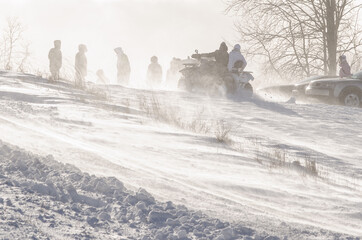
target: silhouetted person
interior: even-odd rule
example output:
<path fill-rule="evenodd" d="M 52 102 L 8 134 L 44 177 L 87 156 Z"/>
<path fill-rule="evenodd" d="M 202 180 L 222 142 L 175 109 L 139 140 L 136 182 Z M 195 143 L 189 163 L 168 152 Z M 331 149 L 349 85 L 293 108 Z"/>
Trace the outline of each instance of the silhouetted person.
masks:
<path fill-rule="evenodd" d="M 86 45 L 82 44 L 81 43 L 78 47 L 79 50 L 75 58 L 75 85 L 78 87 L 84 87 L 85 79 L 85 78 L 87 75 L 87 59 L 85 53 L 87 52 L 87 48 Z"/>
<path fill-rule="evenodd" d="M 114 49 L 117 55 L 117 78 L 118 84 L 122 84 L 125 85 L 129 83 L 130 74 L 131 68 L 130 70 L 130 65 L 128 57 L 123 51 L 122 48 L 119 47 Z"/>
<path fill-rule="evenodd" d="M 54 48 L 50 49 L 48 56 L 49 60 L 49 64 L 51 75 L 50 80 L 56 81 L 54 80 L 59 80 L 59 71 L 62 66 L 62 58 L 61 45 L 61 41 L 59 40 L 55 40 L 54 43 Z"/>
<path fill-rule="evenodd" d="M 223 74 L 227 69 L 229 59 L 228 48 L 224 41 L 222 42 L 219 47 L 219 49 L 215 51 L 210 53 L 196 54 L 202 57 L 206 57 L 213 58 L 216 60 L 216 69 L 219 74 Z"/>
<path fill-rule="evenodd" d="M 241 48 L 239 44 L 236 44 L 231 52 L 230 51 L 228 65 L 228 70 L 232 72 L 233 68 L 240 69 L 238 70 L 243 71 L 245 68 L 247 64 L 247 63 L 243 55 L 241 54 L 240 49 Z M 237 67 L 236 65 L 234 64 L 238 62 L 239 62 Z"/>
<path fill-rule="evenodd" d="M 155 86 L 161 84 L 162 80 L 162 68 L 158 62 L 158 58 L 156 56 L 152 56 L 154 57 L 151 57 L 151 62 L 148 67 L 147 76 L 147 81 L 151 86 Z"/>
<path fill-rule="evenodd" d="M 349 64 L 348 63 L 346 59 L 346 56 L 345 55 L 341 55 L 339 58 L 339 64 L 340 68 L 339 75 L 341 78 L 346 77 L 348 77 L 352 75 L 351 73 L 351 69 Z"/>
<path fill-rule="evenodd" d="M 174 57 L 170 63 L 170 67 L 167 72 L 166 79 L 166 83 L 169 85 L 177 84 L 177 83 L 181 76 L 180 72 L 179 72 L 182 68 L 183 67 L 181 59 L 177 58 Z"/>

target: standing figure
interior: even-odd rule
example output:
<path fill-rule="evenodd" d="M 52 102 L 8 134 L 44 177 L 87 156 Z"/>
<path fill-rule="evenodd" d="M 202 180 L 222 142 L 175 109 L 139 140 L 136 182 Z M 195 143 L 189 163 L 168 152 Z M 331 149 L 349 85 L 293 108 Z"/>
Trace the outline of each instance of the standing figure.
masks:
<path fill-rule="evenodd" d="M 76 86 L 81 88 L 84 87 L 85 82 L 85 78 L 87 75 L 87 59 L 85 53 L 87 52 L 87 48 L 86 45 L 82 44 L 81 43 L 78 47 L 79 50 L 75 58 L 75 84 Z"/>
<path fill-rule="evenodd" d="M 154 87 L 154 86 L 158 86 L 161 84 L 162 80 L 162 68 L 160 64 L 158 63 L 158 59 L 156 56 L 152 56 L 154 57 L 151 57 L 151 62 L 148 67 L 147 76 L 147 80 L 148 84 Z"/>
<path fill-rule="evenodd" d="M 49 65 L 51 74 L 50 80 L 54 81 L 59 80 L 59 71 L 62 66 L 62 58 L 61 45 L 61 41 L 59 40 L 55 40 L 54 43 L 54 48 L 50 49 L 48 56 L 49 61 Z"/>
<path fill-rule="evenodd" d="M 181 59 L 177 58 L 174 57 L 170 63 L 170 67 L 167 72 L 166 79 L 166 84 L 169 86 L 176 87 L 177 83 L 181 76 L 181 74 L 179 71 L 182 69 L 183 65 Z"/>
<path fill-rule="evenodd" d="M 346 56 L 345 55 L 341 55 L 339 58 L 339 67 L 340 65 L 339 77 L 343 78 L 344 77 L 348 77 L 352 75 L 351 73 L 351 69 L 349 64 L 348 63 L 346 59 Z"/>
<path fill-rule="evenodd" d="M 117 55 L 117 78 L 118 84 L 127 85 L 129 82 L 130 74 L 131 68 L 130 70 L 130 65 L 128 57 L 123 51 L 121 47 L 119 47 L 114 49 Z"/>

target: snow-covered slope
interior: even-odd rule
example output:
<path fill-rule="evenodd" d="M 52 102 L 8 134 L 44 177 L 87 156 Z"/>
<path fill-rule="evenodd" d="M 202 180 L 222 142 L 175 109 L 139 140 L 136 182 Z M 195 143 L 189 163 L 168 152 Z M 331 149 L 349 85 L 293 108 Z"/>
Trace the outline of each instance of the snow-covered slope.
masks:
<path fill-rule="evenodd" d="M 83 172 L 71 165 L 57 162 L 49 155 L 45 157 L 35 155 L 13 146 L 0 142 L 0 189 L 2 194 L 0 198 L 0 238 L 5 239 L 139 239 L 146 240 L 159 239 L 179 240 L 202 239 L 229 239 L 260 238 L 271 237 L 267 235 L 260 235 L 253 230 L 236 224 L 232 224 L 208 217 L 200 212 L 191 211 L 182 205 L 175 205 L 170 201 L 163 203 L 157 201 L 145 190 L 141 188 L 136 192 L 129 192 L 121 182 L 114 177 L 103 178 Z"/>
<path fill-rule="evenodd" d="M 202 211 L 213 217 L 242 224 L 257 231 L 279 236 L 287 236 L 292 239 L 328 239 L 343 235 L 362 236 L 362 127 L 362 109 L 349 108 L 319 104 L 313 105 L 278 104 L 255 99 L 251 100 L 238 100 L 215 98 L 174 91 L 150 91 L 124 88 L 119 86 L 93 87 L 85 91 L 75 89 L 66 82 L 52 84 L 35 76 L 2 73 L 0 80 L 0 140 L 44 156 L 51 154 L 55 160 L 65 163 L 71 163 L 83 171 L 100 176 L 114 176 L 131 189 L 144 188 L 159 200 L 183 204 L 192 209 Z"/>

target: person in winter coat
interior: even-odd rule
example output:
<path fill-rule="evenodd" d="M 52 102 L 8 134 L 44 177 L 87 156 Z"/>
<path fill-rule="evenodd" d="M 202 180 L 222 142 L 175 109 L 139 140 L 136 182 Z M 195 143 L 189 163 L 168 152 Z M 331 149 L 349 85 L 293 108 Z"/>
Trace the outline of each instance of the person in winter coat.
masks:
<path fill-rule="evenodd" d="M 62 53 L 60 49 L 61 49 L 61 41 L 59 40 L 55 40 L 54 43 L 54 48 L 50 49 L 48 56 L 49 61 L 49 65 L 51 74 L 51 78 L 50 79 L 54 81 L 59 80 L 59 71 L 62 66 Z"/>
<path fill-rule="evenodd" d="M 122 84 L 125 85 L 129 83 L 130 74 L 131 68 L 130 70 L 130 65 L 128 57 L 123 51 L 122 48 L 119 47 L 114 49 L 115 53 L 116 52 L 118 60 L 117 61 L 117 78 L 118 84 Z"/>
<path fill-rule="evenodd" d="M 244 70 L 247 64 L 247 63 L 243 55 L 241 54 L 240 49 L 241 48 L 239 44 L 236 44 L 231 52 L 230 51 L 228 65 L 228 69 L 230 72 L 234 69 L 232 68 L 239 68 L 241 72 L 242 71 Z M 237 67 L 235 65 L 236 61 L 237 62 L 240 61 L 241 61 L 241 65 Z"/>
<path fill-rule="evenodd" d="M 155 86 L 160 84 L 162 81 L 162 68 L 160 64 L 158 63 L 158 59 L 156 56 L 152 56 L 154 57 L 151 57 L 151 62 L 148 67 L 147 74 L 147 81 L 151 86 Z"/>
<path fill-rule="evenodd" d="M 229 60 L 228 48 L 224 41 L 222 42 L 219 47 L 219 49 L 213 52 L 209 53 L 199 54 L 200 57 L 206 57 L 215 58 L 217 71 L 220 75 L 224 73 L 227 69 L 228 64 Z M 195 55 L 191 56 L 194 57 L 194 56 Z"/>
<path fill-rule="evenodd" d="M 86 45 L 82 44 L 81 43 L 78 47 L 79 50 L 75 58 L 75 85 L 78 87 L 84 87 L 85 82 L 85 78 L 87 75 L 87 59 L 85 53 L 87 52 L 87 48 Z"/>
<path fill-rule="evenodd" d="M 351 69 L 349 64 L 348 63 L 346 59 L 346 56 L 345 55 L 341 55 L 339 58 L 339 67 L 340 65 L 339 77 L 344 78 L 342 77 L 347 77 L 352 75 L 351 73 Z"/>
<path fill-rule="evenodd" d="M 169 87 L 170 86 L 176 85 L 181 76 L 180 72 L 179 72 L 183 67 L 183 65 L 181 59 L 177 58 L 174 57 L 171 61 L 170 64 L 170 66 L 167 72 L 166 77 L 166 83 Z"/>

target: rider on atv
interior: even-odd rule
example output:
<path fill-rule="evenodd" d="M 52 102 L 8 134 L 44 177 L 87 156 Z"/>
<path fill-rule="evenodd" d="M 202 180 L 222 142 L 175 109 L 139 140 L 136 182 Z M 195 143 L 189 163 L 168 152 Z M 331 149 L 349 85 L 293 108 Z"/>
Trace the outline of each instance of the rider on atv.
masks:
<path fill-rule="evenodd" d="M 205 92 L 210 95 L 218 95 L 229 94 L 233 95 L 240 94 L 244 96 L 252 96 L 253 89 L 249 81 L 254 79 L 253 78 L 250 72 L 241 71 L 246 67 L 246 61 L 241 59 L 240 56 L 235 56 L 230 59 L 233 61 L 231 71 L 228 70 L 229 56 L 226 45 L 224 42 L 220 44 L 220 48 L 214 52 L 210 53 L 198 54 L 196 49 L 196 54 L 192 54 L 192 58 L 199 60 L 195 62 L 189 61 L 184 63 L 185 67 L 181 71 L 182 76 L 178 84 L 179 87 L 189 91 L 196 91 Z M 215 58 L 215 61 L 203 58 L 209 58 L 211 57 Z M 236 53 L 230 52 L 234 55 Z M 241 55 L 240 50 L 239 53 Z"/>
<path fill-rule="evenodd" d="M 247 64 L 247 63 L 243 55 L 241 54 L 240 49 L 241 48 L 239 44 L 236 44 L 231 52 L 230 51 L 228 65 L 228 70 L 231 72 L 235 71 L 236 69 L 240 71 L 241 73 L 244 70 Z"/>
<path fill-rule="evenodd" d="M 227 70 L 229 59 L 228 48 L 224 41 L 220 45 L 219 49 L 213 52 L 209 53 L 198 54 L 194 54 L 193 53 L 192 58 L 199 59 L 202 57 L 213 58 L 215 58 L 215 69 L 218 75 L 223 75 Z"/>

